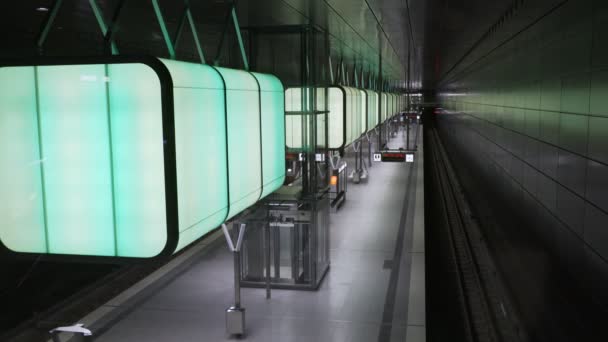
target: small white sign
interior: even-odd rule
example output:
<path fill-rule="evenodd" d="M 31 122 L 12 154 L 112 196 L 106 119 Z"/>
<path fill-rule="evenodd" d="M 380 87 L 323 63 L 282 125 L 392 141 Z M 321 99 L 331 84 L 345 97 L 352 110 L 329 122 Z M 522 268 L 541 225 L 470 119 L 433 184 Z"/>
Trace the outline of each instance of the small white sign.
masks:
<path fill-rule="evenodd" d="M 413 161 L 414 163 L 414 154 L 406 154 L 406 162 L 412 163 Z"/>
<path fill-rule="evenodd" d="M 298 157 L 299 161 L 304 161 L 304 153 L 299 153 L 299 159 Z"/>
<path fill-rule="evenodd" d="M 315 160 L 318 162 L 324 162 L 325 160 L 325 154 L 321 153 L 317 153 L 316 155 L 315 153 Z"/>
<path fill-rule="evenodd" d="M 382 160 L 382 156 L 381 153 L 374 153 L 373 158 L 374 161 L 377 162 L 381 161 Z"/>

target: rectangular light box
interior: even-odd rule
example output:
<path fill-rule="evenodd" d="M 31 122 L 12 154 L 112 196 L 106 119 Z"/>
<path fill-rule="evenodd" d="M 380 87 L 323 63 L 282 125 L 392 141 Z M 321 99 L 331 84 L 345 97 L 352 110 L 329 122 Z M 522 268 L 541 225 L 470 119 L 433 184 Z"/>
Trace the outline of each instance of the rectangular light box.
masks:
<path fill-rule="evenodd" d="M 339 150 L 349 145 L 367 131 L 365 119 L 366 115 L 365 110 L 366 104 L 366 100 L 362 98 L 363 94 L 359 89 L 350 87 L 336 86 L 329 86 L 331 87 L 317 89 L 317 102 L 319 102 L 319 94 L 327 93 L 328 127 L 328 149 Z M 287 121 L 286 139 L 288 148 L 295 148 L 301 145 L 300 141 L 305 138 L 303 134 L 305 127 L 300 123 L 303 118 L 291 118 L 288 114 Z M 301 103 L 307 101 L 301 97 L 309 96 L 302 88 L 298 87 L 288 88 L 285 92 L 287 111 L 298 111 L 302 107 Z"/>
<path fill-rule="evenodd" d="M 0 66 L 0 246 L 14 252 L 107 257 L 148 258 L 171 254 L 180 250 L 282 185 L 284 176 L 284 146 L 283 89 L 279 80 L 272 76 L 149 57 L 114 57 L 63 59 L 40 59 Z"/>
<path fill-rule="evenodd" d="M 293 151 L 302 151 L 304 146 L 311 146 L 310 138 L 308 132 L 312 129 L 311 124 L 308 120 L 310 120 L 311 115 L 316 116 L 317 136 L 317 147 L 325 148 L 325 114 L 303 114 L 304 112 L 319 111 L 324 111 L 326 107 L 325 98 L 328 92 L 326 88 L 316 88 L 310 87 L 306 88 L 298 87 L 293 87 L 285 90 L 285 105 L 286 147 Z"/>
<path fill-rule="evenodd" d="M 379 122 L 378 111 L 378 92 L 371 90 L 365 90 L 367 99 L 367 120 L 368 118 L 367 129 L 368 131 L 373 129 L 377 126 Z"/>

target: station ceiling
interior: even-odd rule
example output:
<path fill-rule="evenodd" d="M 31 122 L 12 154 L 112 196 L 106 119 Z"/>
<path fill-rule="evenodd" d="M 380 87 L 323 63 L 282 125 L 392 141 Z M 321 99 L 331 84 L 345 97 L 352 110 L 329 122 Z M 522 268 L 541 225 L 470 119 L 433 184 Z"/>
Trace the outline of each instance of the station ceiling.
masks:
<path fill-rule="evenodd" d="M 433 89 L 463 58 L 483 35 L 517 0 L 274 0 L 238 0 L 237 11 L 241 27 L 292 25 L 312 24 L 328 32 L 330 53 L 335 64 L 342 58 L 347 66 L 377 72 L 381 54 L 384 77 L 399 86 L 405 80 L 409 54 L 411 68 L 410 79 L 415 89 Z M 21 1 L 2 1 L 0 5 L 0 35 L 5 47 L 0 55 L 13 57 L 36 53 L 35 42 L 40 29 L 48 13 L 40 8 L 51 8 L 56 0 L 25 0 Z M 55 25 L 51 29 L 48 40 L 57 46 L 53 54 L 88 52 L 96 50 L 102 40 L 89 0 L 64 0 Z M 163 39 L 155 19 L 150 1 L 126 0 L 122 20 L 118 25 L 130 27 L 117 33 L 117 39 L 123 47 L 123 51 L 137 50 L 137 45 L 141 44 L 152 53 L 162 52 Z M 233 2 L 226 0 L 189 0 L 205 54 L 209 56 L 215 54 L 215 46 L 220 39 L 227 10 Z M 176 30 L 184 5 L 184 0 L 159 0 L 169 31 Z M 120 0 L 96 0 L 106 20 L 110 19 Z"/>

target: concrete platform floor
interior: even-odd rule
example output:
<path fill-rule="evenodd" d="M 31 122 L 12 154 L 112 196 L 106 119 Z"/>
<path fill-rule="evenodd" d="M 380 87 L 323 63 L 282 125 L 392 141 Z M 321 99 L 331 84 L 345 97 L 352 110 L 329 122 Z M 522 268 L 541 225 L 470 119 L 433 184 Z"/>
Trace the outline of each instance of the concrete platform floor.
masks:
<path fill-rule="evenodd" d="M 349 184 L 346 202 L 339 212 L 331 214 L 331 268 L 318 291 L 273 290 L 271 299 L 267 300 L 263 289 L 242 288 L 242 304 L 246 309 L 247 341 L 283 342 L 292 341 L 333 341 L 337 342 L 376 341 L 401 341 L 416 342 L 425 340 L 424 237 L 424 204 L 422 152 L 422 136 L 419 136 L 419 148 L 415 163 L 373 163 L 367 184 Z M 102 342 L 139 341 L 229 341 L 235 339 L 225 334 L 224 310 L 233 301 L 233 260 L 220 234 L 215 234 L 208 240 L 203 242 L 80 321 L 94 328 L 95 340 Z M 404 139 L 401 133 L 388 145 L 394 149 L 404 145 Z"/>

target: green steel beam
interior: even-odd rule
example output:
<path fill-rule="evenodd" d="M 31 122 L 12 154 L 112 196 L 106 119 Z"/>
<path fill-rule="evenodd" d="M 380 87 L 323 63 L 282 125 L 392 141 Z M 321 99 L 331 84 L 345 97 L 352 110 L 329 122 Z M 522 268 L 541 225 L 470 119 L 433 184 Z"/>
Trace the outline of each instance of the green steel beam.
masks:
<path fill-rule="evenodd" d="M 89 0 L 89 2 L 94 14 L 99 25 L 103 35 L 105 37 L 108 31 L 108 28 L 103 17 L 103 15 L 96 1 L 97 0 Z M 110 42 L 111 46 L 111 50 L 113 55 L 117 55 L 119 53 L 116 45 L 114 41 L 112 39 Z"/>
<path fill-rule="evenodd" d="M 183 31 L 184 25 L 187 19 L 187 13 L 189 8 L 187 4 L 186 7 L 185 7 L 178 23 L 178 27 L 173 40 L 173 46 L 176 51 L 177 47 Z"/>
<path fill-rule="evenodd" d="M 121 0 L 118 4 L 114 12 L 113 16 L 111 20 L 107 26 L 107 29 L 104 38 L 104 46 L 106 50 L 108 47 L 112 48 L 114 41 L 114 37 L 117 31 L 117 24 L 122 10 L 126 1 L 127 0 Z"/>
<path fill-rule="evenodd" d="M 158 0 L 151 0 L 160 27 L 166 44 L 169 55 L 171 59 L 175 59 L 175 52 L 174 48 L 173 43 L 170 38 L 164 19 L 162 15 L 162 12 L 158 4 Z"/>
<path fill-rule="evenodd" d="M 206 64 L 205 60 L 198 35 L 192 15 L 190 9 L 188 8 L 186 12 L 186 13 L 191 30 L 197 50 L 198 53 L 202 64 Z"/>
<path fill-rule="evenodd" d="M 42 27 L 42 29 L 39 35 L 37 42 L 39 53 L 42 53 L 44 44 L 58 12 L 62 4 L 63 0 L 56 0 L 45 22 Z"/>
<path fill-rule="evenodd" d="M 200 42 L 194 21 L 191 13 L 189 1 L 185 0 L 185 5 L 182 16 L 180 18 L 178 25 L 177 31 L 173 40 L 173 47 L 175 51 L 176 51 L 187 20 L 190 27 L 193 37 L 194 42 L 198 52 L 201 63 L 205 65 L 205 59 L 202 50 Z"/>
<path fill-rule="evenodd" d="M 228 30 L 229 23 L 231 19 L 231 9 L 226 17 L 224 25 L 216 53 L 215 58 L 213 62 L 214 65 L 217 66 L 219 65 L 219 61 L 223 47 L 227 30 Z"/>
<path fill-rule="evenodd" d="M 331 54 L 330 56 L 329 54 L 328 59 L 329 73 L 330 77 L 330 81 L 332 85 L 334 84 L 335 80 L 334 75 L 332 62 L 331 58 Z"/>
<path fill-rule="evenodd" d="M 231 14 L 234 26 L 235 31 L 238 41 L 242 59 L 244 65 L 244 69 L 248 71 L 249 69 L 249 65 L 241 33 L 236 12 L 236 6 L 232 6 Z"/>

